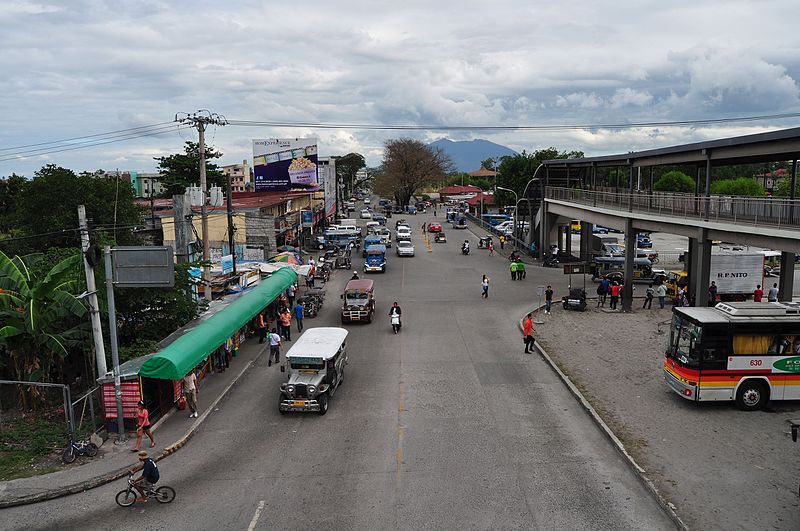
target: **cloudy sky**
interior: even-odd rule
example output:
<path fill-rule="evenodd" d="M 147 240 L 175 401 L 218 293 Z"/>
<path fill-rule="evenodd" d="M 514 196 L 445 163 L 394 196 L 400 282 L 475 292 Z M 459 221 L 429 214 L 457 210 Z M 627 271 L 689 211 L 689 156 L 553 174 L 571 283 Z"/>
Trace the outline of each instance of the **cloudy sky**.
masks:
<path fill-rule="evenodd" d="M 65 145 L 41 143 L 169 122 L 177 113 L 208 109 L 235 120 L 287 123 L 486 126 L 634 123 L 690 120 L 800 112 L 800 33 L 797 29 L 797 0 L 751 1 L 538 1 L 409 0 L 398 2 L 340 0 L 293 2 L 257 1 L 45 1 L 3 0 L 0 4 L 0 112 L 0 177 L 14 172 L 28 175 L 49 162 L 79 171 L 92 169 L 154 171 L 153 157 L 181 151 L 183 142 L 197 135 L 167 126 L 165 134 L 58 152 Z M 235 163 L 252 156 L 252 138 L 318 136 L 321 156 L 361 152 L 371 165 L 380 162 L 383 141 L 403 135 L 425 140 L 486 138 L 520 151 L 552 146 L 597 156 L 800 125 L 799 118 L 715 126 L 623 130 L 402 132 L 339 128 L 326 129 L 229 126 L 208 131 L 208 141 L 225 154 L 221 163 Z"/>

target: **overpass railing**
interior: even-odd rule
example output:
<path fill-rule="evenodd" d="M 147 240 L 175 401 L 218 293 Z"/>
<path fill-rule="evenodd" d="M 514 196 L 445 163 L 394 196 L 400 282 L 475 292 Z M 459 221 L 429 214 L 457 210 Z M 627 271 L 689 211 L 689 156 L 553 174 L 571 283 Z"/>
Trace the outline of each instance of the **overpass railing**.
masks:
<path fill-rule="evenodd" d="M 800 200 L 792 200 L 783 198 L 765 197 L 714 196 L 707 197 L 681 193 L 636 191 L 632 193 L 615 191 L 595 191 L 555 187 L 546 187 L 545 194 L 547 199 L 565 201 L 593 207 L 607 208 L 635 213 L 644 213 L 658 216 L 673 217 L 703 221 L 714 221 L 753 226 L 770 226 L 778 228 L 800 228 Z"/>

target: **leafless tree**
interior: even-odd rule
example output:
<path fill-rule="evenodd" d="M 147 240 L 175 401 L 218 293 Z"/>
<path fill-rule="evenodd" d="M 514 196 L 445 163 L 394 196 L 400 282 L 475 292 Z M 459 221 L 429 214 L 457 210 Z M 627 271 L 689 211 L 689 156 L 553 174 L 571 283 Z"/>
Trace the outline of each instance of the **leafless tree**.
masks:
<path fill-rule="evenodd" d="M 447 174 L 454 170 L 454 165 L 450 158 L 439 148 L 432 148 L 417 140 L 402 138 L 385 142 L 385 149 L 381 167 L 373 182 L 373 188 L 375 192 L 384 197 L 393 197 L 398 205 L 406 207 L 418 189 L 433 182 L 438 182 Z"/>

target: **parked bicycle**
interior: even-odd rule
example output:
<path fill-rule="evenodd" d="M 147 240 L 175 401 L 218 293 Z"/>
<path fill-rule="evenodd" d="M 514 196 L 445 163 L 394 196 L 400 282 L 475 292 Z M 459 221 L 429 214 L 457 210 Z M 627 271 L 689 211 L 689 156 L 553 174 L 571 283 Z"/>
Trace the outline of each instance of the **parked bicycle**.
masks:
<path fill-rule="evenodd" d="M 93 443 L 88 441 L 76 442 L 71 432 L 67 432 L 66 434 L 68 438 L 68 446 L 62 453 L 62 461 L 67 464 L 73 463 L 78 455 L 93 457 L 97 455 L 98 451 L 98 446 Z"/>
<path fill-rule="evenodd" d="M 138 492 L 134 487 L 133 474 L 129 474 L 127 481 L 129 486 L 123 490 L 118 492 L 115 498 L 117 504 L 123 507 L 128 507 L 134 504 L 139 496 Z M 171 486 L 161 486 L 154 489 L 152 488 L 147 489 L 144 494 L 148 498 L 154 498 L 160 503 L 170 503 L 176 498 L 176 492 Z"/>

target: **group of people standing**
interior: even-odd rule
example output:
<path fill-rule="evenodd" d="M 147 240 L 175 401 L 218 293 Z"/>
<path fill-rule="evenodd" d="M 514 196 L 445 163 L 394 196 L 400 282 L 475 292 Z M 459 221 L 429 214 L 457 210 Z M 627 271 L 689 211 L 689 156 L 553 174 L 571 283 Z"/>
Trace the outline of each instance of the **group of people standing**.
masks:
<path fill-rule="evenodd" d="M 267 364 L 271 366 L 273 358 L 276 364 L 280 362 L 280 346 L 283 341 L 291 341 L 291 324 L 293 319 L 296 323 L 297 333 L 303 332 L 303 323 L 305 312 L 305 307 L 302 301 L 296 301 L 297 286 L 293 284 L 281 295 L 279 309 L 273 317 L 276 325 L 270 328 L 270 320 L 269 309 L 262 312 L 256 317 L 256 325 L 260 344 L 267 342 L 271 351 Z"/>

